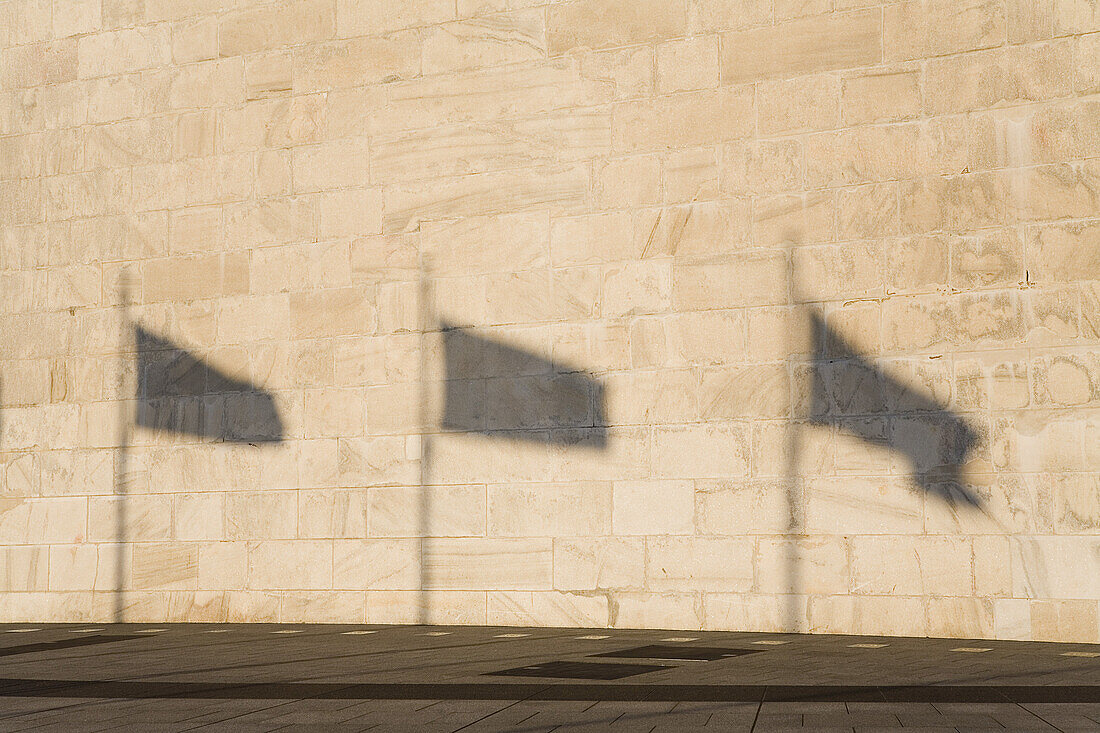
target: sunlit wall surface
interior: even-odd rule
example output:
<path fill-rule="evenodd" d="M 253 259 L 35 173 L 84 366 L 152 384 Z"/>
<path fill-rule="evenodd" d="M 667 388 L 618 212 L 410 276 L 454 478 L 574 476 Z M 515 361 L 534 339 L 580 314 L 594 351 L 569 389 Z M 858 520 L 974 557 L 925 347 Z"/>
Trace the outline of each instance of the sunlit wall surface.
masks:
<path fill-rule="evenodd" d="M 739 629 L 1100 641 L 1100 4 L 1076 0 L 0 0 L 0 620 L 321 621 Z"/>

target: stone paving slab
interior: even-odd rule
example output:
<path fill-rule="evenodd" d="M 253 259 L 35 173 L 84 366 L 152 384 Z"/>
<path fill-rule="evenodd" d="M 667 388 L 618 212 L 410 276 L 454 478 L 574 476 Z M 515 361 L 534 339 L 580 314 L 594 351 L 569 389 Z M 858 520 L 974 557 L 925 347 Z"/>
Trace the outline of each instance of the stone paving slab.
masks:
<path fill-rule="evenodd" d="M 104 625 L 0 625 L 0 731 L 305 731 L 545 731 L 852 731 L 925 730 L 1100 731 L 1100 657 L 1097 645 L 814 635 L 483 627 L 236 625 Z M 650 669 L 621 679 L 577 679 L 575 670 L 608 663 Z M 568 670 L 570 678 L 539 677 L 540 669 Z M 536 674 L 501 678 L 501 670 L 532 669 Z M 638 648 L 652 648 L 659 658 L 638 657 Z"/>

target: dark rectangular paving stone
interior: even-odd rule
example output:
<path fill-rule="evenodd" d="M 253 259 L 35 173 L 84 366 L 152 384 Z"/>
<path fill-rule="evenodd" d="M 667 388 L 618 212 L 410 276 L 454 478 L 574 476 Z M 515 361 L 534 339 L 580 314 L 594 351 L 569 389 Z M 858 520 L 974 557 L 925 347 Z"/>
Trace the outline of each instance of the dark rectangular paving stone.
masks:
<path fill-rule="evenodd" d="M 493 676 L 536 677 L 545 678 L 598 680 L 614 680 L 667 669 L 669 667 L 658 665 L 624 664 L 605 663 L 553 661 L 528 666 L 488 673 Z"/>
<path fill-rule="evenodd" d="M 682 661 L 711 661 L 753 654 L 757 653 L 763 650 L 752 650 L 712 647 L 676 645 L 646 645 L 623 650 L 611 651 L 588 655 L 594 657 L 646 659 L 677 660 Z"/>

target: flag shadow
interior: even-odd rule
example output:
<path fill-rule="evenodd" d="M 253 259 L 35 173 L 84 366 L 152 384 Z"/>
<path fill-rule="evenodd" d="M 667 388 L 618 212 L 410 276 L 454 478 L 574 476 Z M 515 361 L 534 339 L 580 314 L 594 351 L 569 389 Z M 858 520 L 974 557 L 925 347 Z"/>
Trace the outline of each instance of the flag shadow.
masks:
<path fill-rule="evenodd" d="M 441 425 L 444 431 L 474 433 L 515 440 L 577 445 L 577 430 L 585 431 L 584 446 L 604 450 L 608 441 L 605 387 L 589 371 L 546 359 L 502 342 L 443 324 L 443 339 L 445 363 L 444 410 Z"/>
<path fill-rule="evenodd" d="M 154 430 L 195 436 L 216 441 L 257 444 L 282 442 L 284 435 L 284 425 L 272 395 L 260 387 L 228 375 L 177 345 L 136 325 L 135 331 L 138 371 L 136 425 Z"/>
<path fill-rule="evenodd" d="M 811 313 L 814 349 L 811 358 L 812 387 L 809 414 L 810 423 L 835 427 L 871 444 L 884 446 L 904 457 L 914 482 L 924 491 L 953 505 L 961 504 L 977 508 L 981 505 L 980 498 L 966 487 L 962 479 L 962 468 L 978 440 L 977 434 L 962 418 L 930 398 L 893 378 L 858 353 L 856 349 L 826 323 L 817 311 Z"/>

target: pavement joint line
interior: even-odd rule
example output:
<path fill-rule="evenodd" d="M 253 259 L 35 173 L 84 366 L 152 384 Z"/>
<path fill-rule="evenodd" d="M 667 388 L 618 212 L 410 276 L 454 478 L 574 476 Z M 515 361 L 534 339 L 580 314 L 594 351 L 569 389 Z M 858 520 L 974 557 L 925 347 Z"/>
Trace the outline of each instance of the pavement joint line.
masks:
<path fill-rule="evenodd" d="M 958 647 L 948 650 L 953 652 L 972 653 L 979 653 L 991 651 L 991 648 L 971 647 Z"/>
<path fill-rule="evenodd" d="M 1061 653 L 1061 656 L 1072 657 L 1093 658 L 1100 657 L 1100 652 L 1069 651 Z"/>

